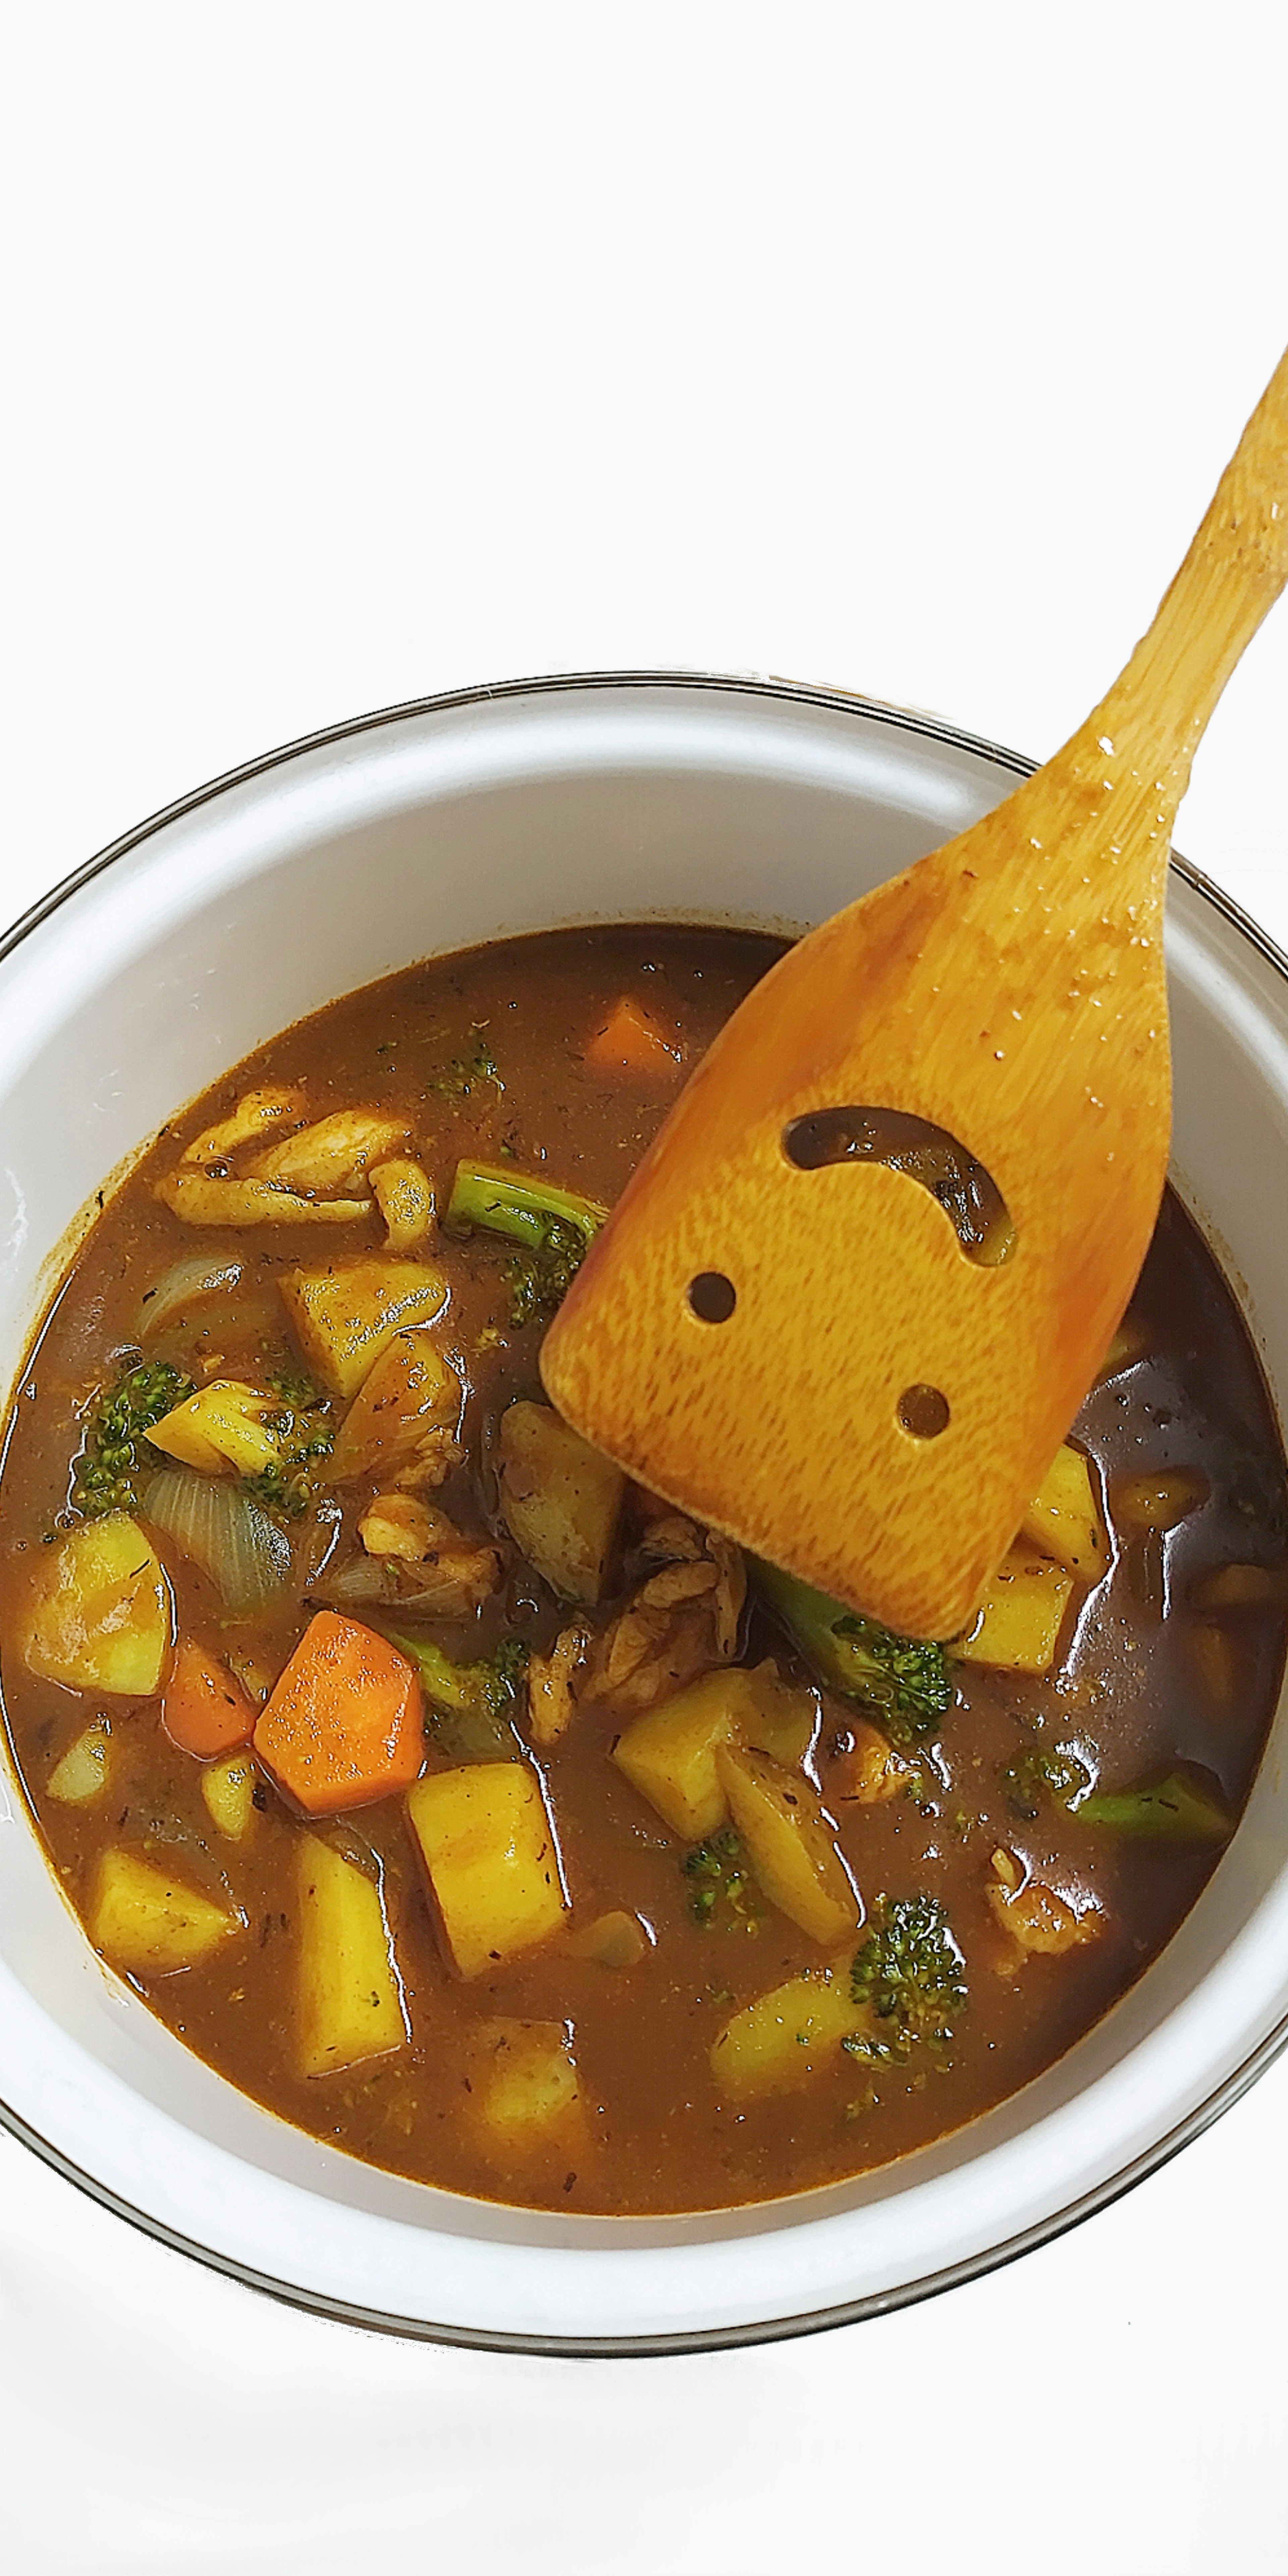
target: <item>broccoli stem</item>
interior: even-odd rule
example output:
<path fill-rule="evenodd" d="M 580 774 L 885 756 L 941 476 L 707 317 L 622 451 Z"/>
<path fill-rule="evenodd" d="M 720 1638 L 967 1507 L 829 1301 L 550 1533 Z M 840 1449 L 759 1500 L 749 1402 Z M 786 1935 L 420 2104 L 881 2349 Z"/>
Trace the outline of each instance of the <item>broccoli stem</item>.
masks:
<path fill-rule="evenodd" d="M 1095 1792 L 1079 1801 L 1073 1809 L 1077 1822 L 1140 1837 L 1186 1842 L 1223 1841 L 1232 1833 L 1234 1820 L 1214 1793 L 1196 1780 L 1179 1771 L 1152 1785 L 1142 1785 L 1118 1792 Z"/>
<path fill-rule="evenodd" d="M 477 1228 L 499 1235 L 538 1255 L 548 1249 L 551 1225 L 570 1227 L 580 1234 L 586 1247 L 607 1218 L 608 1210 L 599 1204 L 540 1179 L 486 1164 L 459 1161 L 443 1223 L 449 1232 Z"/>
<path fill-rule="evenodd" d="M 877 1622 L 847 1611 L 844 1605 L 792 1575 L 759 1559 L 751 1560 L 754 1583 L 765 1603 L 823 1683 L 880 1711 L 886 1732 L 897 1742 L 931 1733 L 953 1702 L 953 1686 L 944 1652 L 939 1644 L 900 1637 Z"/>
<path fill-rule="evenodd" d="M 439 1749 L 460 1762 L 515 1758 L 515 1736 L 509 1719 L 516 1700 L 518 1678 L 526 1659 L 526 1650 L 518 1640 L 505 1640 L 492 1660 L 455 1664 L 436 1643 L 389 1629 L 390 1640 L 412 1664 L 419 1674 Z"/>

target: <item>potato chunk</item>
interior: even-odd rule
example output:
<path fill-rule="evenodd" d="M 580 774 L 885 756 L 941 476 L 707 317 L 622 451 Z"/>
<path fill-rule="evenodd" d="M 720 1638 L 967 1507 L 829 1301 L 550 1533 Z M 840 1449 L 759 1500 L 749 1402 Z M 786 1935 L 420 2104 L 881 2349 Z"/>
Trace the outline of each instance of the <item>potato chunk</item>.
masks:
<path fill-rule="evenodd" d="M 483 2021 L 471 2035 L 467 2051 L 470 2121 L 482 2134 L 482 2144 L 507 2160 L 518 2159 L 574 2137 L 581 2125 L 581 2104 L 572 2047 L 572 2024 L 498 2016 Z"/>
<path fill-rule="evenodd" d="M 1073 1577 L 1066 1569 L 1017 1546 L 1009 1552 L 987 1592 L 971 1632 L 951 1648 L 954 1656 L 991 1667 L 1040 1673 L 1050 1670 L 1063 1617 L 1073 1586 Z"/>
<path fill-rule="evenodd" d="M 616 1536 L 626 1481 L 620 1469 L 585 1442 L 549 1407 L 522 1400 L 509 1406 L 501 1421 L 498 1449 L 501 1511 L 521 1552 L 558 1594 L 585 1604 L 599 1600 Z"/>
<path fill-rule="evenodd" d="M 152 1444 L 186 1465 L 205 1473 L 220 1473 L 230 1466 L 240 1475 L 253 1476 L 280 1462 L 281 1438 L 264 1425 L 263 1415 L 281 1414 L 281 1399 L 241 1381 L 213 1380 L 163 1417 L 147 1434 Z"/>
<path fill-rule="evenodd" d="M 328 1472 L 338 1484 L 370 1474 L 408 1490 L 438 1484 L 462 1454 L 457 1436 L 464 1399 L 462 1384 L 426 1330 L 399 1330 L 370 1370 L 345 1415 L 336 1438 Z"/>
<path fill-rule="evenodd" d="M 461 1976 L 470 1979 L 543 1941 L 562 1924 L 565 1907 L 554 1831 L 535 1774 L 522 1762 L 483 1762 L 425 1776 L 407 1794 L 407 1812 L 426 1865 L 450 1953 Z"/>
<path fill-rule="evenodd" d="M 1059 1450 L 1038 1493 L 1021 1522 L 1018 1542 L 1040 1550 L 1083 1582 L 1096 1583 L 1102 1578 L 1109 1564 L 1109 1546 L 1093 1487 L 1087 1458 L 1067 1441 Z"/>
<path fill-rule="evenodd" d="M 622 1735 L 613 1752 L 613 1760 L 673 1831 L 688 1841 L 703 1840 L 725 1822 L 728 1811 L 726 1790 L 718 1769 L 717 1754 L 758 1711 L 753 1675 L 741 1669 L 711 1671 L 636 1720 Z"/>
<path fill-rule="evenodd" d="M 872 2022 L 871 2006 L 855 2004 L 851 1994 L 851 1959 L 848 1953 L 796 1976 L 734 2014 L 718 2036 L 710 2052 L 710 2065 L 721 2098 L 733 2102 L 798 2089 L 819 2071 L 834 2067 L 842 2040 L 869 2032 Z"/>
<path fill-rule="evenodd" d="M 356 2065 L 400 2047 L 408 2036 L 403 2001 L 379 1887 L 365 1873 L 318 1837 L 302 1836 L 296 1852 L 296 1884 L 300 1934 L 297 1967 L 296 2057 L 299 2071 L 310 2078 Z"/>
<path fill-rule="evenodd" d="M 87 1921 L 92 1943 L 117 1966 L 143 1976 L 161 1976 L 194 1966 L 244 1928 L 243 1918 L 189 1887 L 171 1872 L 158 1869 L 128 1850 L 116 1846 L 102 1853 Z"/>
<path fill-rule="evenodd" d="M 204 1766 L 200 1776 L 202 1796 L 208 1811 L 219 1832 L 233 1842 L 242 1842 L 253 1829 L 256 1813 L 254 1799 L 256 1772 L 252 1756 L 246 1751 L 237 1751 Z"/>
<path fill-rule="evenodd" d="M 442 1273 L 426 1264 L 376 1256 L 284 1272 L 278 1284 L 288 1315 L 307 1362 L 321 1383 L 347 1399 L 355 1395 L 369 1372 L 399 1333 L 432 1322 L 441 1312 L 449 1295 Z"/>
<path fill-rule="evenodd" d="M 112 1753 L 110 1722 L 99 1717 L 78 1736 L 56 1765 L 48 1780 L 46 1794 L 62 1804 L 89 1805 L 102 1794 L 109 1783 Z"/>
<path fill-rule="evenodd" d="M 858 1928 L 859 1905 L 811 1787 L 801 1776 L 786 1770 L 761 1754 L 725 1743 L 716 1748 L 716 1766 L 733 1825 L 740 1836 L 757 1883 L 771 1903 L 821 1945 L 833 1945 Z"/>
<path fill-rule="evenodd" d="M 36 1676 L 74 1688 L 139 1697 L 152 1697 L 158 1690 L 172 1636 L 172 1600 L 162 1567 L 137 1521 L 120 1512 L 78 1525 L 45 1554 L 37 1572 L 23 1650 L 27 1666 Z"/>

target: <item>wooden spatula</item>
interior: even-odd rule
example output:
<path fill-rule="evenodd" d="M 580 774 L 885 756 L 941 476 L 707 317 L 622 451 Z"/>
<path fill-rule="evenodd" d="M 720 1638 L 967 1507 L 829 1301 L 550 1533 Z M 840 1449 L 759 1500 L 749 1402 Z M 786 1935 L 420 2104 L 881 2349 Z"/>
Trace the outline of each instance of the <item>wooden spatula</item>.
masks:
<path fill-rule="evenodd" d="M 1148 1248 L 1168 1162 L 1170 1079 L 1162 927 L 1170 831 L 1193 753 L 1227 677 L 1288 577 L 1288 356 L 1284 356 L 1153 624 L 1106 698 L 1059 753 L 982 822 L 808 934 L 755 988 L 708 1051 L 583 1266 L 544 1344 L 541 1373 L 554 1404 L 584 1435 L 665 1498 L 902 1633 L 948 1638 L 966 1625 L 1102 1361 Z"/>

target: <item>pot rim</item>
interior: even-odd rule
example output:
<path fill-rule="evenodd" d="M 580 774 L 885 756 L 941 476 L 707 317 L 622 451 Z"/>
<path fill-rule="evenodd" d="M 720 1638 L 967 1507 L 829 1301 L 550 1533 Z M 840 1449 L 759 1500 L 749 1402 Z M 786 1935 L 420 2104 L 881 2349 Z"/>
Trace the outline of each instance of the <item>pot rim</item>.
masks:
<path fill-rule="evenodd" d="M 795 2339 L 908 2307 L 1004 2267 L 1084 2222 L 1160 2169 L 1242 2097 L 1288 2045 L 1288 2011 L 1247 2056 L 1192 2112 L 1116 2173 L 1024 2231 L 980 2253 L 891 2289 L 786 2317 L 675 2334 L 586 2337 L 476 2329 L 402 2316 L 285 2282 L 201 2243 L 136 2206 L 76 2164 L 0 2097 L 0 2127 L 90 2199 L 155 2241 L 288 2306 L 340 2323 L 412 2341 L 557 2359 L 673 2357 Z M 118 860 L 186 815 L 302 756 L 409 719 L 503 701 L 572 692 L 657 687 L 686 691 L 716 691 L 860 716 L 893 730 L 969 752 L 1021 779 L 1034 773 L 1038 762 L 937 717 L 843 689 L 755 675 L 656 668 L 540 675 L 434 693 L 322 727 L 232 768 L 150 815 L 63 878 L 0 937 L 0 963 L 80 890 Z M 1288 954 L 1221 888 L 1173 850 L 1169 866 L 1288 983 Z"/>

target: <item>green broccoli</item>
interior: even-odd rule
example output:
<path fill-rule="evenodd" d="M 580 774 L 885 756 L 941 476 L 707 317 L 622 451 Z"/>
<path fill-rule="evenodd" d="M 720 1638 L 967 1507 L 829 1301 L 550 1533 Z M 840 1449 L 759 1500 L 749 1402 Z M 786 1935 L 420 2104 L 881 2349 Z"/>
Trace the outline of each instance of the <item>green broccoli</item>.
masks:
<path fill-rule="evenodd" d="M 171 1363 L 160 1361 L 133 1365 L 120 1376 L 110 1391 L 100 1396 L 88 1423 L 82 1452 L 74 1464 L 72 1501 L 87 1518 L 115 1511 L 137 1508 L 136 1478 L 148 1468 L 160 1463 L 159 1456 L 146 1441 L 146 1433 L 177 1405 L 193 1394 L 193 1382 Z"/>
<path fill-rule="evenodd" d="M 315 1463 L 332 1453 L 336 1430 L 330 1419 L 330 1401 L 312 1379 L 305 1374 L 270 1376 L 267 1387 L 280 1399 L 280 1410 L 264 1416 L 264 1427 L 280 1437 L 282 1453 L 279 1461 L 243 1481 L 260 1502 L 281 1519 L 298 1519 L 315 1501 L 319 1485 Z"/>
<path fill-rule="evenodd" d="M 422 1684 L 436 1741 L 441 1751 L 462 1762 L 511 1758 L 516 1747 L 511 1721 L 530 1651 L 526 1642 L 514 1636 L 504 1638 L 491 1658 L 456 1664 L 436 1644 L 390 1630 L 391 1641 L 414 1664 Z"/>
<path fill-rule="evenodd" d="M 834 1689 L 865 1702 L 879 1712 L 883 1729 L 894 1743 L 905 1744 L 934 1732 L 953 1701 L 953 1683 L 944 1650 L 939 1644 L 900 1637 L 875 1621 L 847 1611 L 842 1604 L 764 1560 L 752 1560 L 753 1578 L 763 1600 L 820 1679 Z"/>
<path fill-rule="evenodd" d="M 725 1928 L 739 1928 L 753 1933 L 758 1929 L 761 1910 L 753 1880 L 745 1867 L 740 1836 L 729 1826 L 692 1848 L 681 1863 L 685 1874 L 693 1883 L 689 1905 L 696 1922 L 708 1929 L 722 1922 Z"/>
<path fill-rule="evenodd" d="M 459 1162 L 443 1224 L 450 1233 L 478 1229 L 500 1236 L 518 1247 L 506 1262 L 504 1275 L 511 1294 L 511 1321 L 517 1326 L 548 1322 L 563 1299 L 594 1235 L 606 1220 L 607 1210 L 596 1203 L 536 1178 L 481 1163 Z"/>
<path fill-rule="evenodd" d="M 1032 1820 L 1040 1813 L 1044 1798 L 1072 1808 L 1092 1788 L 1094 1773 L 1069 1744 L 1048 1748 L 1037 1746 L 1024 1749 L 1004 1771 L 1008 1802 L 1017 1815 Z"/>
<path fill-rule="evenodd" d="M 1157 1783 L 1139 1785 L 1120 1792 L 1097 1792 L 1082 1799 L 1075 1811 L 1078 1823 L 1142 1837 L 1183 1842 L 1223 1841 L 1231 1835 L 1235 1822 L 1212 1785 L 1202 1777 L 1177 1770 Z"/>
<path fill-rule="evenodd" d="M 968 1995 L 962 1955 L 939 1900 L 919 1895 L 906 1898 L 878 1898 L 868 1931 L 851 1964 L 851 1990 L 855 2003 L 869 2008 L 884 2032 L 878 2037 L 855 2035 L 842 2040 L 845 2051 L 870 2063 L 893 2065 L 904 2063 L 920 2045 L 941 2056 L 950 2044 Z"/>
<path fill-rule="evenodd" d="M 486 1040 L 486 1024 L 474 1023 L 471 1029 L 471 1044 L 466 1052 L 452 1059 L 431 1085 L 442 1097 L 460 1100 L 468 1098 L 484 1084 L 489 1084 L 500 1094 L 504 1094 L 505 1084 Z"/>

